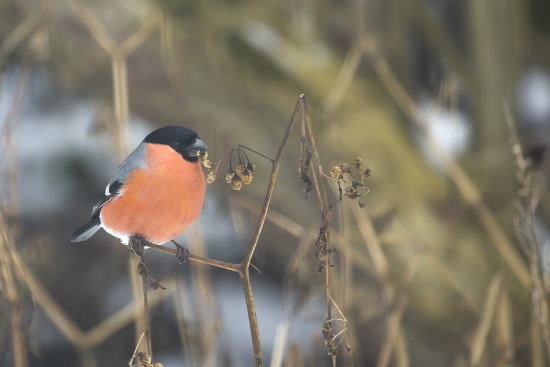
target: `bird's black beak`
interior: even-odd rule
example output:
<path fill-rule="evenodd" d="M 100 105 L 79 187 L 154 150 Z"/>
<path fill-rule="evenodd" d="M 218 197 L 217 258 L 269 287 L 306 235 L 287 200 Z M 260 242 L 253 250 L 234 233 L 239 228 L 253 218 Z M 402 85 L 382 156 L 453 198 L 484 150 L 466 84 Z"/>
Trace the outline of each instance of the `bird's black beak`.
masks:
<path fill-rule="evenodd" d="M 205 143 L 201 140 L 197 138 L 193 144 L 189 149 L 191 153 L 190 155 L 193 157 L 199 157 L 203 156 L 208 149 Z"/>

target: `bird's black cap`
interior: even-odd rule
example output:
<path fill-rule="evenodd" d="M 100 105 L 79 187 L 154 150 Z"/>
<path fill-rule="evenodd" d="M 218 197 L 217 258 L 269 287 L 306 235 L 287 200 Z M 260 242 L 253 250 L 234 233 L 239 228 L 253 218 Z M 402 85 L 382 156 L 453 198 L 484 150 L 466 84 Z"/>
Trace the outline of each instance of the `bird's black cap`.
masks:
<path fill-rule="evenodd" d="M 168 145 L 177 152 L 181 154 L 184 159 L 190 162 L 197 162 L 198 159 L 197 154 L 198 151 L 203 152 L 207 150 L 207 146 L 200 139 L 196 132 L 188 128 L 177 126 L 167 126 L 158 129 L 152 132 L 145 137 L 144 142 L 151 144 L 161 144 Z"/>

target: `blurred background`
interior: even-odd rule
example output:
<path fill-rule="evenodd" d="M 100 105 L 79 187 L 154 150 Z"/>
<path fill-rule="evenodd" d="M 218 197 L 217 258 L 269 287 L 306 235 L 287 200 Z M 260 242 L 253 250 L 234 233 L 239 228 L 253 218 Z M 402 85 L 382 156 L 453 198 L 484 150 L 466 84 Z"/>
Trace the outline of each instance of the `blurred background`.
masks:
<path fill-rule="evenodd" d="M 356 200 L 344 200 L 334 207 L 331 244 L 338 252 L 332 257 L 331 294 L 342 313 L 332 310 L 339 345 L 336 366 L 544 366 L 550 363 L 546 297 L 550 276 L 550 200 L 545 192 L 550 134 L 550 1 L 484 0 L 207 1 L 189 0 L 3 0 L 0 7 L 0 366 L 120 366 L 128 363 L 143 328 L 135 266 L 127 249 L 102 231 L 84 243 L 70 243 L 68 235 L 83 223 L 119 163 L 151 131 L 166 124 L 192 127 L 208 145 L 211 161 L 219 160 L 227 149 L 242 144 L 274 158 L 299 94 L 305 93 L 324 171 L 359 156 L 371 171 L 363 210 Z M 332 366 L 321 332 L 326 315 L 326 292 L 313 245 L 321 221 L 314 192 L 306 199 L 297 172 L 300 156 L 300 129 L 298 124 L 286 148 L 266 225 L 253 260 L 252 281 L 266 366 Z M 146 257 L 153 276 L 168 289 L 150 292 L 154 361 L 167 366 L 251 366 L 254 362 L 245 304 L 238 275 L 195 263 L 177 264 L 175 257 L 149 250 Z M 256 167 L 253 183 L 236 192 L 223 180 L 229 165 L 222 163 L 218 180 L 209 186 L 201 219 L 179 238 L 193 253 L 239 263 L 252 237 L 271 168 L 268 160 L 249 154 Z M 524 168 L 509 126 L 514 120 L 525 156 L 533 164 Z M 335 182 L 327 181 L 334 201 L 338 194 Z"/>

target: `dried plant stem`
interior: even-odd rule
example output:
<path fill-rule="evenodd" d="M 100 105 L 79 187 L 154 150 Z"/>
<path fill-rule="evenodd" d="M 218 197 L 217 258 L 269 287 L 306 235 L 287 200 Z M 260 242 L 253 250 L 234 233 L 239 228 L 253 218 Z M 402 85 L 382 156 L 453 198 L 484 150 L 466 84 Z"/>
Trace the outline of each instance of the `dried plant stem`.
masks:
<path fill-rule="evenodd" d="M 542 342 L 540 335 L 541 335 L 540 324 L 537 315 L 533 309 L 531 320 L 531 331 L 530 335 L 531 341 L 531 351 L 532 367 L 545 367 L 545 360 Z"/>
<path fill-rule="evenodd" d="M 306 99 L 303 95 L 299 101 L 300 105 L 302 128 L 302 149 L 304 153 L 307 146 L 306 126 L 314 157 L 317 164 L 317 173 L 314 168 L 312 172 L 315 189 L 319 204 L 319 209 L 324 218 L 326 229 L 326 242 L 327 248 L 330 243 L 332 212 L 333 207 L 329 202 L 326 186 L 323 179 L 325 176 L 323 169 L 312 126 Z M 333 344 L 334 338 L 332 322 L 332 299 L 330 287 L 330 269 L 332 265 L 330 260 L 331 256 L 329 253 L 324 260 L 325 284 L 327 311 L 327 318 L 323 329 L 329 331 L 325 337 L 325 343 L 329 343 L 327 346 L 328 352 L 331 357 L 333 367 L 336 367 L 336 349 Z"/>
<path fill-rule="evenodd" d="M 503 353 L 503 360 L 508 365 L 513 366 L 512 362 L 515 354 L 515 348 L 512 311 L 510 301 L 509 292 L 504 288 L 503 288 L 500 295 L 496 316 L 497 320 L 495 321 L 496 325 L 496 336 L 499 348 Z"/>
<path fill-rule="evenodd" d="M 88 348 L 81 348 L 79 351 L 79 355 L 82 367 L 95 367 L 97 366 L 97 362 L 94 354 L 92 349 Z"/>
<path fill-rule="evenodd" d="M 495 275 L 491 281 L 481 316 L 480 322 L 473 339 L 472 344 L 470 360 L 470 365 L 474 367 L 480 365 L 482 356 L 485 349 L 489 332 L 496 312 L 501 289 L 502 287 L 502 279 L 500 275 Z"/>
<path fill-rule="evenodd" d="M 191 254 L 189 254 L 189 260 L 200 263 L 217 267 L 227 270 L 239 273 L 239 264 L 230 263 L 208 258 L 203 257 Z M 177 250 L 160 245 L 148 243 L 147 246 L 153 249 L 170 254 L 176 256 L 177 254 Z"/>
<path fill-rule="evenodd" d="M 136 356 L 138 352 L 139 348 L 140 345 L 145 333 L 142 333 L 136 345 L 136 347 L 132 356 L 128 363 L 128 365 L 129 367 L 133 367 L 132 363 Z"/>
<path fill-rule="evenodd" d="M 152 341 L 150 323 L 149 309 L 147 293 L 147 278 L 145 274 L 142 274 L 142 283 L 143 301 L 144 307 L 143 311 L 144 319 L 144 333 L 146 338 L 146 342 L 147 354 L 153 359 L 152 346 Z M 141 258 L 141 263 L 145 266 L 144 250 L 142 251 Z"/>
<path fill-rule="evenodd" d="M 128 110 L 129 110 L 127 94 L 127 70 L 126 59 L 117 54 L 112 60 L 113 93 L 116 128 L 117 154 L 120 159 L 124 159 L 127 152 L 126 141 L 124 134 L 127 128 L 128 120 Z"/>
<path fill-rule="evenodd" d="M 535 229 L 535 214 L 539 203 L 540 195 L 540 191 L 536 181 L 537 176 L 535 171 L 531 167 L 529 161 L 524 158 L 510 109 L 507 103 L 503 102 L 502 106 L 506 122 L 509 130 L 512 147 L 512 151 L 516 160 L 517 177 L 519 186 L 518 195 L 519 201 L 516 225 L 516 230 L 517 236 L 528 258 L 530 273 L 532 281 L 531 292 L 531 299 L 536 317 L 539 326 L 540 334 L 546 354 L 546 358 L 550 363 L 550 326 L 548 312 L 547 294 L 544 288 L 544 281 L 542 277 L 541 264 L 541 256 L 539 252 L 539 245 Z"/>
<path fill-rule="evenodd" d="M 271 199 L 278 170 L 282 157 L 285 148 L 296 119 L 297 114 L 300 107 L 300 102 L 306 97 L 302 94 L 299 98 L 291 117 L 275 158 L 273 161 L 271 175 L 258 222 L 255 233 L 244 258 L 239 267 L 239 275 L 243 284 L 243 289 L 245 296 L 251 331 L 256 366 L 263 366 L 259 332 L 250 279 L 249 270 L 251 264 L 251 260 L 258 242 L 264 225 Z"/>
<path fill-rule="evenodd" d="M 23 308 L 19 294 L 17 290 L 18 286 L 13 263 L 11 256 L 6 256 L 0 260 L 2 272 L 1 276 L 5 286 L 4 293 L 11 307 L 11 328 L 14 364 L 15 367 L 25 367 L 28 365 L 26 347 L 26 343 L 24 335 L 22 322 L 23 316 Z M 0 253 L 7 254 L 11 252 L 8 246 L 9 237 L 5 230 L 6 228 L 4 221 L 3 215 L 0 211 L 0 227 L 2 231 L 0 234 Z"/>
<path fill-rule="evenodd" d="M 255 305 L 252 291 L 250 277 L 249 273 L 248 268 L 241 272 L 239 274 L 242 284 L 246 302 L 253 347 L 254 356 L 255 360 L 255 365 L 259 367 L 263 365 L 262 351 L 260 341 L 259 328 L 255 309 Z"/>
<path fill-rule="evenodd" d="M 16 154 L 12 140 L 12 132 L 14 123 L 19 113 L 26 94 L 29 83 L 32 66 L 32 62 L 28 60 L 25 66 L 19 72 L 15 90 L 13 94 L 13 99 L 3 123 L 0 128 L 0 142 L 5 138 L 5 150 L 0 155 L 1 160 L 4 152 L 6 155 L 7 165 L 8 185 L 9 191 L 7 199 L 7 212 L 13 214 L 16 210 L 16 201 L 18 189 L 16 172 L 18 171 Z"/>
<path fill-rule="evenodd" d="M 398 341 L 400 332 L 400 327 L 402 316 L 408 301 L 408 296 L 404 296 L 398 299 L 396 306 L 393 311 L 389 317 L 388 323 L 387 334 L 382 348 L 378 358 L 377 367 L 385 367 L 389 365 L 392 351 L 393 351 Z"/>

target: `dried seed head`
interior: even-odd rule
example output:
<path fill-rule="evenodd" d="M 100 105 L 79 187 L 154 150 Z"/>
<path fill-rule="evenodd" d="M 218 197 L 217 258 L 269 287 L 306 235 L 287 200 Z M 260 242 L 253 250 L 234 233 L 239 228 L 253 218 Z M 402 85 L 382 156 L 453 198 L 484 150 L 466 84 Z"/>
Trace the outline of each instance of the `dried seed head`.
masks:
<path fill-rule="evenodd" d="M 214 182 L 216 178 L 216 173 L 214 171 L 210 171 L 207 177 L 207 183 L 210 184 Z"/>
<path fill-rule="evenodd" d="M 349 164 L 347 163 L 342 163 L 340 164 L 340 168 L 342 172 L 343 173 L 351 173 L 351 168 Z"/>
<path fill-rule="evenodd" d="M 233 175 L 236 173 L 232 171 L 231 171 L 226 174 L 226 182 L 229 184 L 231 184 Z"/>
<path fill-rule="evenodd" d="M 242 174 L 246 168 L 247 167 L 243 164 L 241 164 L 237 166 L 235 170 L 238 175 L 242 175 Z"/>
<path fill-rule="evenodd" d="M 336 180 L 342 178 L 342 171 L 340 167 L 339 166 L 335 166 L 331 169 L 330 173 L 331 177 Z"/>
<path fill-rule="evenodd" d="M 366 208 L 367 206 L 367 204 L 360 201 L 359 202 L 359 207 L 362 208 Z"/>
<path fill-rule="evenodd" d="M 232 181 L 231 185 L 233 189 L 238 191 L 239 190 L 241 189 L 242 185 L 242 181 L 238 180 L 234 180 L 236 181 Z"/>
<path fill-rule="evenodd" d="M 207 160 L 203 160 L 203 166 L 209 169 L 211 169 L 212 168 L 210 160 L 206 159 Z"/>
<path fill-rule="evenodd" d="M 150 356 L 146 353 L 144 352 L 140 352 L 136 355 L 136 359 L 137 357 L 139 363 L 144 364 L 151 364 L 152 361 Z"/>
<path fill-rule="evenodd" d="M 252 178 L 253 178 L 251 173 L 246 169 L 245 169 L 242 174 L 241 177 L 242 182 L 245 184 L 249 184 L 252 182 Z"/>
<path fill-rule="evenodd" d="M 231 179 L 231 185 L 234 190 L 240 190 L 242 186 L 242 181 L 240 176 L 235 173 Z"/>
<path fill-rule="evenodd" d="M 255 171 L 255 165 L 249 162 L 248 162 L 246 166 L 246 167 L 250 172 L 254 173 Z"/>
<path fill-rule="evenodd" d="M 364 172 L 363 175 L 367 178 L 369 178 L 371 174 L 371 170 L 367 168 Z"/>
<path fill-rule="evenodd" d="M 360 167 L 362 163 L 362 159 L 360 157 L 356 157 L 353 162 L 353 165 L 356 169 L 360 169 Z"/>
<path fill-rule="evenodd" d="M 352 187 L 347 187 L 345 190 L 345 196 L 349 198 L 350 199 L 356 199 L 359 195 L 357 189 L 356 189 Z"/>

